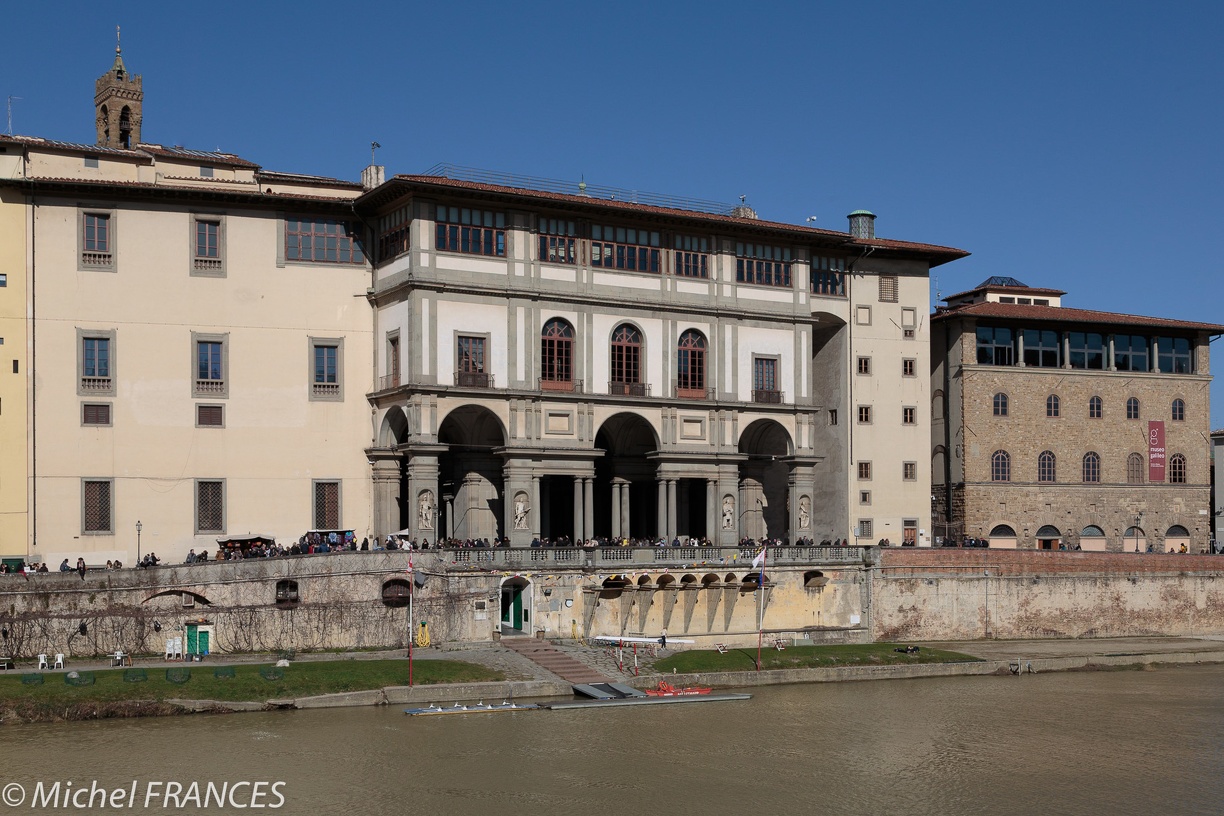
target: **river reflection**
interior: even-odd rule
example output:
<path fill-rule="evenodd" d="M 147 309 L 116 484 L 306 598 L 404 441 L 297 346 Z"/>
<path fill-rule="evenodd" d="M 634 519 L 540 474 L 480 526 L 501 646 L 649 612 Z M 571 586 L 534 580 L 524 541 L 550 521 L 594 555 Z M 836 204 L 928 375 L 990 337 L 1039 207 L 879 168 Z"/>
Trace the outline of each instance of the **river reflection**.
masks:
<path fill-rule="evenodd" d="M 407 718 L 398 707 L 193 717 L 0 728 L 0 783 L 56 780 L 117 786 L 136 780 L 284 780 L 285 814 L 425 813 L 434 816 L 478 814 L 700 814 L 787 813 L 890 814 L 1216 814 L 1224 801 L 1224 667 L 1208 666 L 1137 672 L 1047 674 L 1021 677 L 955 678 L 792 686 L 758 690 L 750 702 L 420 718 Z"/>

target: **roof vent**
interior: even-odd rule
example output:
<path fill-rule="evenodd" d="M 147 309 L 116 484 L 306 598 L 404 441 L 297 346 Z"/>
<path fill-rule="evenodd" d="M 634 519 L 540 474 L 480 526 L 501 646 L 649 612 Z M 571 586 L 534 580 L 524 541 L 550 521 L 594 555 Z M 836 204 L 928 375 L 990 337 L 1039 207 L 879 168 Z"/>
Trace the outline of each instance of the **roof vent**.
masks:
<path fill-rule="evenodd" d="M 862 239 L 875 239 L 875 233 L 874 223 L 876 215 L 866 210 L 855 210 L 847 216 L 849 223 L 849 233 L 852 237 Z"/>

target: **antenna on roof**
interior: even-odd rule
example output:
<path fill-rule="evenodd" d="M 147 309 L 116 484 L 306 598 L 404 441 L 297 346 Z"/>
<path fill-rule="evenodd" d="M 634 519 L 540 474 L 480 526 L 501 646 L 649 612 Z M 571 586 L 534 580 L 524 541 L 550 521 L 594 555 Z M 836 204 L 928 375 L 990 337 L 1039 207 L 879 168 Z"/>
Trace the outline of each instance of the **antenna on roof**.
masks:
<path fill-rule="evenodd" d="M 13 134 L 12 115 L 13 101 L 19 101 L 23 98 L 10 95 L 7 98 L 7 134 L 11 137 Z"/>
<path fill-rule="evenodd" d="M 374 165 L 376 163 L 375 158 L 375 150 L 382 147 L 380 143 L 376 141 L 371 141 L 371 165 Z"/>

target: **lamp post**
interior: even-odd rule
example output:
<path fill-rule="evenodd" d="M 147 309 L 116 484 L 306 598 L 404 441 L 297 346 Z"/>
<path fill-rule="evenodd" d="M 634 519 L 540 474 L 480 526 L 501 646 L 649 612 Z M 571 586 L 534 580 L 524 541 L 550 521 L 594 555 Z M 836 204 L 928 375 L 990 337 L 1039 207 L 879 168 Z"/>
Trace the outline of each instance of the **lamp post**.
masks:
<path fill-rule="evenodd" d="M 1140 553 L 1139 544 L 1139 534 L 1140 524 L 1144 515 L 1140 511 L 1135 517 L 1134 527 L 1135 533 L 1135 552 Z"/>
<path fill-rule="evenodd" d="M 136 524 L 137 540 L 137 566 L 139 565 L 141 556 L 141 544 L 140 542 L 141 538 L 142 524 L 140 520 L 137 520 Z"/>

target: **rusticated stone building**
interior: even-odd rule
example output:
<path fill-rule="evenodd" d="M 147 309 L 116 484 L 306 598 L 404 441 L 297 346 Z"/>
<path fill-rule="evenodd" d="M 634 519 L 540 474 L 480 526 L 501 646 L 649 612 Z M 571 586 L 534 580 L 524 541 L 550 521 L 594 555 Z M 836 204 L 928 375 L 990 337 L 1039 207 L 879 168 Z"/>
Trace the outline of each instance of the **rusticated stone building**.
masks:
<path fill-rule="evenodd" d="M 1127 551 L 1186 547 L 1196 553 L 1209 539 L 1209 340 L 1224 331 L 1224 326 L 1062 307 L 1060 290 L 1029 287 L 1011 278 L 991 278 L 972 290 L 949 297 L 932 318 L 932 467 L 934 515 L 948 538 L 988 538 L 991 547 Z"/>

